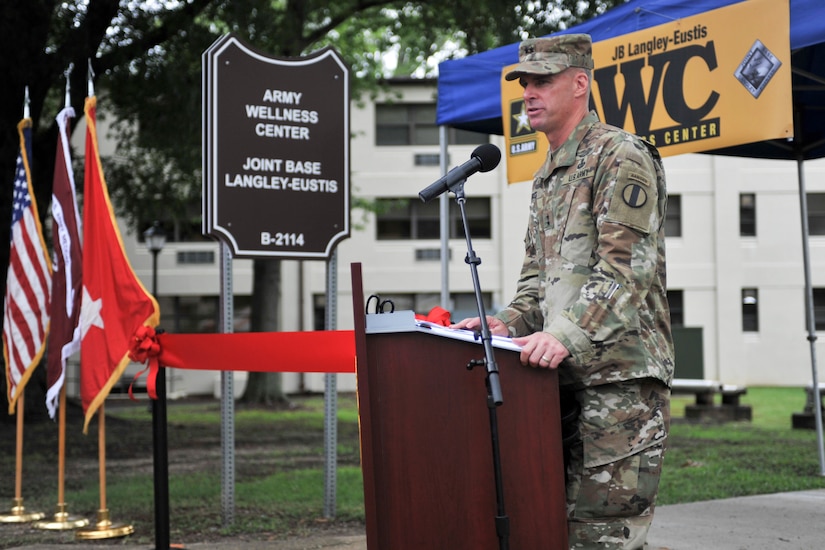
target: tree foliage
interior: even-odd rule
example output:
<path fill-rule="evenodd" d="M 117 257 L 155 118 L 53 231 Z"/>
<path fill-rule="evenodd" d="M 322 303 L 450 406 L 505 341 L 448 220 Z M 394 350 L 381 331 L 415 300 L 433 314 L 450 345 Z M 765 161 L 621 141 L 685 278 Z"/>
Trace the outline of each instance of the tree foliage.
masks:
<path fill-rule="evenodd" d="M 67 69 L 70 65 L 70 101 L 80 119 L 87 90 L 87 66 L 92 68 L 100 118 L 116 120 L 118 154 L 104 161 L 110 193 L 118 211 L 132 230 L 141 231 L 154 219 L 164 220 L 177 239 L 196 238 L 200 220 L 201 168 L 201 55 L 215 39 L 231 31 L 263 52 L 279 56 L 299 56 L 328 45 L 334 46 L 352 67 L 353 97 L 377 88 L 383 79 L 393 76 L 435 76 L 437 60 L 474 53 L 531 36 L 547 34 L 587 19 L 622 0 L 554 0 L 550 1 L 440 0 L 217 0 L 6 0 L 0 4 L 0 44 L 4 53 L 0 61 L 6 93 L 0 107 L 0 266 L 8 263 L 8 233 L 13 169 L 18 147 L 16 124 L 22 117 L 25 86 L 29 88 L 33 124 L 33 182 L 42 220 L 48 217 L 57 130 L 53 119 L 64 103 Z M 259 308 L 277 306 L 277 293 L 273 296 L 256 296 L 253 301 Z M 277 262 L 256 262 L 256 270 L 277 269 Z"/>

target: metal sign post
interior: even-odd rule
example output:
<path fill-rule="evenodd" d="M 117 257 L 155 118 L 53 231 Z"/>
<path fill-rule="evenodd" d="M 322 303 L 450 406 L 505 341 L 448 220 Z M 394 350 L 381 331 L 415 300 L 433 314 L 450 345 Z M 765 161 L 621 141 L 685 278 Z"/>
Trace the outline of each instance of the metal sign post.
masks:
<path fill-rule="evenodd" d="M 337 476 L 337 373 L 325 373 L 325 421 L 324 438 L 325 460 L 325 484 L 324 517 L 330 519 L 334 518 L 336 514 Z M 333 330 L 337 329 L 337 251 L 333 253 L 327 264 L 327 300 L 325 320 L 325 330 Z"/>
<path fill-rule="evenodd" d="M 234 484 L 235 480 L 234 459 L 234 376 L 232 371 L 221 371 L 221 423 L 222 479 L 221 502 L 223 525 L 228 526 L 234 522 Z M 232 266 L 232 257 L 228 245 L 221 243 L 221 286 L 220 329 L 221 333 L 230 333 L 234 332 L 233 320 L 234 316 Z"/>

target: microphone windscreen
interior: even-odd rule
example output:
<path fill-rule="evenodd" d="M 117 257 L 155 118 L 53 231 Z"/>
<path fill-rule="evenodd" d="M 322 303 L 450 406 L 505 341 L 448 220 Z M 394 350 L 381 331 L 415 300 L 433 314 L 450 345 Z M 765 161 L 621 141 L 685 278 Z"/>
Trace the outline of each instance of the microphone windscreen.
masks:
<path fill-rule="evenodd" d="M 500 162 L 501 156 L 501 152 L 499 148 L 492 144 L 488 143 L 478 146 L 473 152 L 471 156 L 477 158 L 479 161 L 481 166 L 479 170 L 481 172 L 487 172 L 496 168 Z"/>

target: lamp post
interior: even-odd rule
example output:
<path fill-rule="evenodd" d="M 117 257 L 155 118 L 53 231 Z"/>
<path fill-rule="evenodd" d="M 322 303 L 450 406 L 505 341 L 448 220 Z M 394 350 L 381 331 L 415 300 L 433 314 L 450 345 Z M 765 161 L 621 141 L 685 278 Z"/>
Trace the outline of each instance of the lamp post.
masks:
<path fill-rule="evenodd" d="M 170 546 L 168 478 L 167 425 L 166 402 L 166 380 L 165 369 L 160 364 L 156 378 L 155 387 L 157 398 L 152 401 L 153 449 L 155 516 L 155 528 L 156 550 L 168 550 Z M 143 234 L 146 246 L 152 255 L 152 294 L 157 300 L 157 277 L 158 273 L 157 264 L 158 256 L 166 244 L 166 235 L 159 222 L 155 221 Z"/>
<path fill-rule="evenodd" d="M 157 259 L 159 254 L 163 249 L 166 243 L 166 236 L 165 232 L 158 221 L 155 221 L 151 227 L 146 230 L 143 234 L 146 246 L 152 255 L 152 291 L 153 295 L 157 295 Z"/>

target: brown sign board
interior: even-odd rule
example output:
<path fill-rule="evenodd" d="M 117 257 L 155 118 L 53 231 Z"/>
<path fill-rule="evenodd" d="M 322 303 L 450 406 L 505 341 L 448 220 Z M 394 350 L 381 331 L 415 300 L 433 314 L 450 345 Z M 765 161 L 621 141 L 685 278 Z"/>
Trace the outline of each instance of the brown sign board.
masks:
<path fill-rule="evenodd" d="M 349 69 L 331 47 L 301 58 L 278 58 L 259 53 L 230 34 L 216 41 L 203 55 L 203 233 L 227 243 L 236 258 L 328 259 L 338 241 L 350 236 L 349 141 Z"/>

